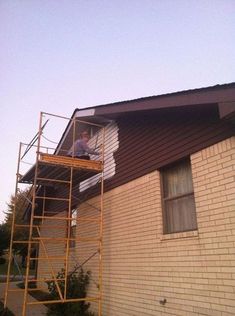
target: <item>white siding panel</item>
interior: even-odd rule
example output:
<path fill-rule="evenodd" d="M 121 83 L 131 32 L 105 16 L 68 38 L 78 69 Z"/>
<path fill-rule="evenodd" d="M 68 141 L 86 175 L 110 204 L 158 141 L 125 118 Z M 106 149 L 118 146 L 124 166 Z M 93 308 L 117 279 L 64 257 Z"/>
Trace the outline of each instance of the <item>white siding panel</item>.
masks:
<path fill-rule="evenodd" d="M 118 149 L 119 145 L 118 134 L 118 127 L 116 123 L 112 121 L 105 129 L 105 141 L 104 164 L 104 178 L 105 180 L 111 178 L 115 173 L 116 169 L 116 165 L 114 157 L 114 152 Z M 84 191 L 92 186 L 93 186 L 99 181 L 100 175 L 98 174 L 80 183 L 80 192 Z M 98 147 L 102 144 L 102 133 L 101 131 L 96 135 L 89 141 L 89 145 L 91 148 Z M 91 159 L 92 159 L 96 160 L 101 158 L 100 157 L 91 155 Z"/>

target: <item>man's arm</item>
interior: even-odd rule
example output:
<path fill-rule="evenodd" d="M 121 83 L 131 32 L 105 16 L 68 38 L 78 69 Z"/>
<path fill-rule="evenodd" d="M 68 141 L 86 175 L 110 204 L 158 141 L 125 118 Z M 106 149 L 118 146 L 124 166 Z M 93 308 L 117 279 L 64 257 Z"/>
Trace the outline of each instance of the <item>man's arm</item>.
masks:
<path fill-rule="evenodd" d="M 69 150 L 68 149 L 67 155 L 71 156 L 76 155 L 77 148 L 78 146 L 79 140 L 76 140 Z"/>
<path fill-rule="evenodd" d="M 99 155 L 100 153 L 96 151 L 96 150 L 89 147 L 86 142 L 82 142 L 83 149 L 86 153 L 95 155 Z"/>

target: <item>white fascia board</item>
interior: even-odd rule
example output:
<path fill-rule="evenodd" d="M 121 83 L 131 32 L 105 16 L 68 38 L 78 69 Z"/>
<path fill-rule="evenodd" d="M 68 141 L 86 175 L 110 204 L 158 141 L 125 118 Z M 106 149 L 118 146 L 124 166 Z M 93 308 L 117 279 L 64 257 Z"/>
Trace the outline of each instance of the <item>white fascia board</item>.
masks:
<path fill-rule="evenodd" d="M 79 110 L 75 113 L 75 117 L 81 117 L 94 116 L 95 114 L 95 110 L 96 109 L 92 108 L 91 109 Z"/>

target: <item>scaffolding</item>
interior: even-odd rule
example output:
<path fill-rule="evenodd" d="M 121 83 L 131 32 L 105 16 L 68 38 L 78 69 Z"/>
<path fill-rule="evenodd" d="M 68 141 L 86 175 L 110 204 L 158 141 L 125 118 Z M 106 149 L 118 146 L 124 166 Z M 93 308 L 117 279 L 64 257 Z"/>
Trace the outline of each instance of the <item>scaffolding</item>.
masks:
<path fill-rule="evenodd" d="M 10 292 L 23 291 L 22 316 L 26 316 L 28 306 L 38 304 L 67 303 L 85 301 L 98 303 L 98 316 L 102 315 L 102 260 L 103 210 L 104 174 L 104 157 L 105 127 L 101 124 L 83 121 L 75 117 L 68 118 L 44 112 L 40 112 L 40 116 L 38 133 L 29 144 L 20 143 L 18 157 L 15 191 L 15 197 L 20 191 L 20 185 L 31 185 L 25 200 L 27 205 L 25 215 L 26 223 L 17 223 L 16 208 L 16 203 L 14 203 L 9 254 L 8 269 L 5 292 L 4 307 L 8 306 L 8 299 Z M 67 288 L 71 262 L 71 243 L 78 241 L 84 243 L 94 243 L 97 250 L 76 267 L 81 267 L 93 257 L 98 256 L 98 270 L 97 296 L 68 298 Z M 77 206 L 80 194 L 84 197 L 85 193 L 80 190 L 81 182 L 89 178 L 97 174 L 97 182 L 98 194 L 100 201 L 96 216 L 80 218 L 83 222 L 92 222 L 98 224 L 98 236 L 86 238 L 71 235 L 72 223 L 74 219 L 73 211 Z M 76 158 L 74 154 L 74 145 L 72 157 L 67 155 L 69 147 L 63 148 L 64 139 L 67 139 L 67 145 L 72 146 L 83 129 L 87 129 L 93 138 L 99 137 L 99 145 L 96 138 L 95 146 L 99 146 L 99 159 L 86 160 Z M 11 288 L 11 272 L 14 253 L 13 248 L 16 243 L 27 246 L 26 268 L 24 276 L 24 289 Z M 67 127 L 59 144 L 55 147 L 44 146 L 41 140 L 46 139 L 44 131 L 48 122 L 51 117 L 67 121 Z M 30 291 L 42 290 L 39 284 L 49 281 L 54 282 L 58 293 L 58 299 L 39 301 L 32 301 L 29 296 Z M 30 274 L 30 267 L 32 262 L 45 262 L 50 270 L 50 277 L 40 278 L 36 275 L 31 279 Z M 21 175 L 21 163 L 25 163 L 24 158 L 33 147 L 37 159 L 28 171 Z M 64 257 L 51 256 L 49 244 L 55 243 L 64 248 Z M 64 279 L 58 278 L 54 263 L 61 260 L 65 272 Z M 28 240 L 15 240 L 16 231 L 21 229 L 28 229 Z M 60 226 L 64 232 L 64 236 L 53 236 L 53 229 L 59 230 Z M 44 236 L 41 229 L 46 221 L 46 226 L 50 235 Z M 31 289 L 30 283 L 36 283 L 36 288 Z M 60 281 L 64 281 L 62 289 Z M 61 191 L 63 196 L 58 196 Z M 61 226 L 57 222 L 61 221 Z M 54 189 L 56 186 L 56 194 Z"/>

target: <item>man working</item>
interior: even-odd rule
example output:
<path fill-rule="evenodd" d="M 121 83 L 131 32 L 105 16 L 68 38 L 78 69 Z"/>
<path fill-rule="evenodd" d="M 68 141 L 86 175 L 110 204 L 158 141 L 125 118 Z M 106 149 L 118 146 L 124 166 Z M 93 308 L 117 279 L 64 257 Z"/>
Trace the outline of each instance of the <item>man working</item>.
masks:
<path fill-rule="evenodd" d="M 76 158 L 90 160 L 89 154 L 95 155 L 99 155 L 100 153 L 96 151 L 94 150 L 96 149 L 91 149 L 87 144 L 90 138 L 89 132 L 85 131 L 81 133 L 81 137 L 75 141 L 73 145 L 68 152 L 68 156 L 74 157 Z"/>

